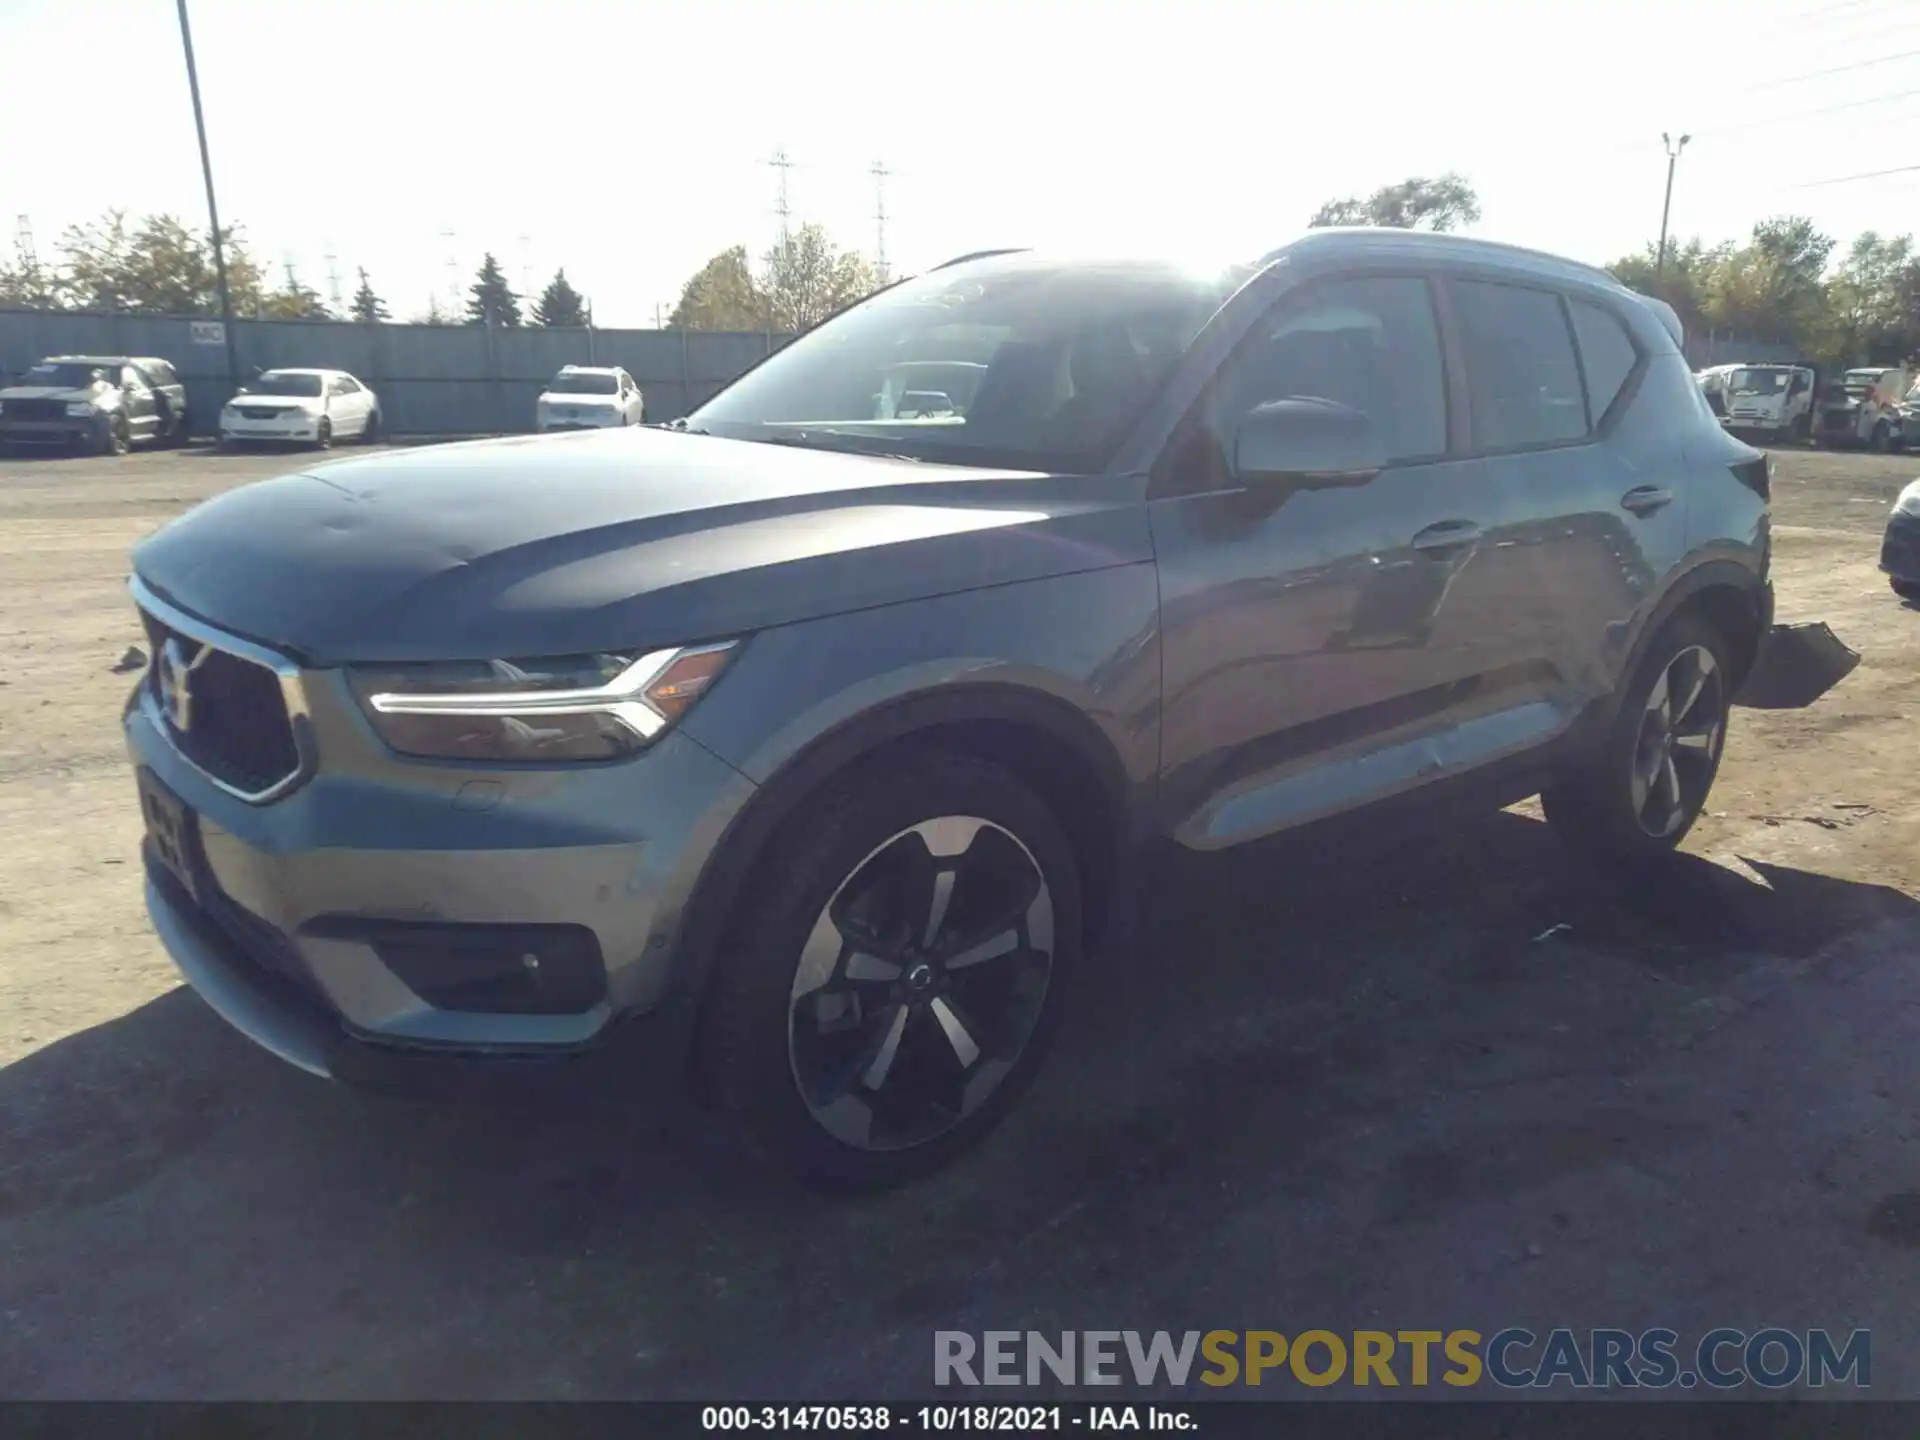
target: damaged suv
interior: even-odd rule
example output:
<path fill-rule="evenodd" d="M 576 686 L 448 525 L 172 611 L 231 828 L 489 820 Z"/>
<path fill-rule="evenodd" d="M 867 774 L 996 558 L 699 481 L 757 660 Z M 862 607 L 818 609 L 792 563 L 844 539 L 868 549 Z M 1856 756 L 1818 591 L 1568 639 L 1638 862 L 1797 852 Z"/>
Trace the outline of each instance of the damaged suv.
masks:
<path fill-rule="evenodd" d="M 14 445 L 50 445 L 102 454 L 125 454 L 133 444 L 178 445 L 187 439 L 187 401 L 185 388 L 171 363 L 154 357 L 62 356 L 41 360 L 0 393 L 0 450 Z"/>
<path fill-rule="evenodd" d="M 1229 272 L 994 251 L 898 283 L 802 336 L 671 426 L 454 445 L 340 461 L 217 496 L 139 545 L 131 584 L 153 657 L 123 716 L 147 823 L 146 904 L 188 981 L 239 1030 L 305 1071 L 366 1083 L 640 1053 L 802 1175 L 848 1185 L 888 1185 L 944 1161 L 988 1130 L 1032 1077 L 1101 937 L 1114 935 L 1144 845 L 1215 851 L 1458 780 L 1500 804 L 1538 792 L 1565 842 L 1616 864 L 1656 862 L 1688 833 L 1716 777 L 1734 698 L 1771 627 L 1768 459 L 1722 431 L 1689 375 L 1674 314 L 1585 265 L 1456 236 L 1327 229 Z M 889 402 L 912 366 L 967 375 L 932 404 Z"/>

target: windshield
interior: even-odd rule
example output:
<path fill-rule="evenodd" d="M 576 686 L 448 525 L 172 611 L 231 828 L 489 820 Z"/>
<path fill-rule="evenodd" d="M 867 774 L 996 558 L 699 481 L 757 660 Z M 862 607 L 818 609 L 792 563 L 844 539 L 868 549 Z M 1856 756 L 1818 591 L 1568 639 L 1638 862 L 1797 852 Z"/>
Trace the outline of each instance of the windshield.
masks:
<path fill-rule="evenodd" d="M 1785 391 L 1791 381 L 1792 371 L 1785 369 L 1744 369 L 1733 373 L 1729 386 L 1735 394 L 1768 394 Z"/>
<path fill-rule="evenodd" d="M 1066 265 L 1025 260 L 935 272 L 898 285 L 798 338 L 689 417 L 686 427 L 730 437 L 853 451 L 876 451 L 936 462 L 1038 470 L 1098 470 L 1200 330 L 1247 272 L 1196 276 L 1166 265 Z"/>
<path fill-rule="evenodd" d="M 564 373 L 555 376 L 548 388 L 549 393 L 611 395 L 617 393 L 617 380 L 612 374 Z"/>
<path fill-rule="evenodd" d="M 240 394 L 317 397 L 323 393 L 323 381 L 320 375 L 283 372 L 268 372 L 240 386 Z"/>
<path fill-rule="evenodd" d="M 23 375 L 18 383 L 23 386 L 38 387 L 55 387 L 65 389 L 84 389 L 105 376 L 104 367 L 90 364 L 63 362 L 43 362 L 34 366 Z"/>

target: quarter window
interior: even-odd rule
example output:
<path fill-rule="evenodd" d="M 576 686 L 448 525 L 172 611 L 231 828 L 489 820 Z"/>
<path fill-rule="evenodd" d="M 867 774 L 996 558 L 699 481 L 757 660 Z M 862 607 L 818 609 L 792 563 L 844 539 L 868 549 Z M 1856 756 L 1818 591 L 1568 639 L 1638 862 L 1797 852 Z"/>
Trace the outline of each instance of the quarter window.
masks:
<path fill-rule="evenodd" d="M 1551 292 L 1491 282 L 1455 281 L 1452 288 L 1468 376 L 1475 449 L 1502 450 L 1580 440 L 1588 433 L 1587 411 L 1571 335 L 1559 297 Z"/>
<path fill-rule="evenodd" d="M 1590 415 L 1596 428 L 1610 411 L 1637 363 L 1637 352 L 1623 325 L 1612 313 L 1597 305 L 1578 300 L 1569 300 L 1569 308 L 1584 370 Z"/>

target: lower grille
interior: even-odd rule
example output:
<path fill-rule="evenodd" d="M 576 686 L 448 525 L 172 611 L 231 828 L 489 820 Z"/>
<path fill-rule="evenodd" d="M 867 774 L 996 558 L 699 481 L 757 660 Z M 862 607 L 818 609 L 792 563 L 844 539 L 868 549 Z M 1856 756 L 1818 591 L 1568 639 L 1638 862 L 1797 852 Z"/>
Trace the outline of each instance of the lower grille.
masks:
<path fill-rule="evenodd" d="M 142 615 L 153 651 L 147 681 L 170 741 L 196 767 L 242 796 L 258 797 L 289 780 L 300 768 L 300 756 L 279 675 L 270 668 L 175 631 L 151 615 Z"/>
<path fill-rule="evenodd" d="M 281 417 L 285 412 L 277 408 L 265 407 L 239 407 L 237 413 L 242 417 L 252 420 L 271 420 Z"/>

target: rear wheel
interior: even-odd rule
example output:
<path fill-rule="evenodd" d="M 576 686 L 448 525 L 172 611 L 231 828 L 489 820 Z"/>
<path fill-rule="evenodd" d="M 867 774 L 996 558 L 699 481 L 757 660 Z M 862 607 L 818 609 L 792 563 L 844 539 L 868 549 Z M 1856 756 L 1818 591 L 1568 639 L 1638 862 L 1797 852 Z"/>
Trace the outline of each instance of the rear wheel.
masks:
<path fill-rule="evenodd" d="M 1731 704 L 1727 643 L 1703 617 L 1683 612 L 1669 621 L 1650 646 L 1625 691 L 1612 728 L 1599 751 L 1541 795 L 1546 816 L 1565 842 L 1578 850 L 1615 863 L 1645 862 L 1665 854 L 1679 845 L 1703 809 L 1722 757 Z"/>
<path fill-rule="evenodd" d="M 1889 584 L 1896 595 L 1911 603 L 1920 604 L 1920 582 L 1892 579 Z"/>
<path fill-rule="evenodd" d="M 869 763 L 839 781 L 772 845 L 750 913 L 730 942 L 706 1008 L 699 1058 L 706 1089 L 782 1166 L 809 1181 L 858 1190 L 892 1186 L 938 1167 L 981 1138 L 1012 1104 L 1039 1066 L 1058 1022 L 1063 988 L 1079 955 L 1080 903 L 1075 857 L 1061 827 L 1045 804 L 1007 771 L 972 759 L 928 752 Z"/>
<path fill-rule="evenodd" d="M 377 443 L 380 427 L 380 415 L 378 410 L 369 412 L 360 439 L 360 443 L 368 445 Z"/>

